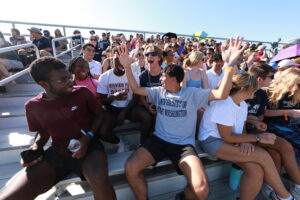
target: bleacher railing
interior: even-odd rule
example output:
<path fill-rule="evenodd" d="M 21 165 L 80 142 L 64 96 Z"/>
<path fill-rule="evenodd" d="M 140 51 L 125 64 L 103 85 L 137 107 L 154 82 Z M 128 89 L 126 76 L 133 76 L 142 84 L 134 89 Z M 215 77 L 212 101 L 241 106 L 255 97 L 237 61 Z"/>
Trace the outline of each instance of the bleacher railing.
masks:
<path fill-rule="evenodd" d="M 81 34 L 75 34 L 75 35 L 64 37 L 56 38 L 52 39 L 52 44 L 53 56 L 56 58 L 58 58 L 70 52 L 71 52 L 71 55 L 73 59 L 74 55 L 73 51 L 77 48 L 81 46 L 82 46 L 83 42 Z M 58 41 L 69 39 L 71 38 L 70 44 L 70 48 L 66 50 L 61 52 L 57 55 L 57 51 L 55 47 L 55 42 Z M 80 37 L 80 44 L 77 45 L 73 47 L 73 38 L 75 37 Z"/>
<path fill-rule="evenodd" d="M 20 49 L 31 47 L 33 47 L 36 54 L 36 58 L 39 58 L 40 56 L 39 51 L 35 44 L 24 44 L 22 45 L 18 45 L 9 47 L 1 48 L 0 49 L 0 54 L 3 53 L 11 51 L 14 51 Z M 0 86 L 2 86 L 14 80 L 19 77 L 24 75 L 24 74 L 28 73 L 30 69 L 28 68 L 25 69 L 8 77 L 0 81 Z"/>

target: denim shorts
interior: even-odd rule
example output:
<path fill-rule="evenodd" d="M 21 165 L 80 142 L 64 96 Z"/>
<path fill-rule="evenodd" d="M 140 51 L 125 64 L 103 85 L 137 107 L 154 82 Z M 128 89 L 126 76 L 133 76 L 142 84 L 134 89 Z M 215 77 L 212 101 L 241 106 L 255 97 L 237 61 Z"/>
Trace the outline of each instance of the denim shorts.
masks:
<path fill-rule="evenodd" d="M 215 155 L 217 151 L 222 145 L 224 142 L 221 138 L 217 138 L 210 136 L 209 137 L 202 141 L 200 141 L 200 145 L 205 152 L 212 156 L 216 156 Z"/>

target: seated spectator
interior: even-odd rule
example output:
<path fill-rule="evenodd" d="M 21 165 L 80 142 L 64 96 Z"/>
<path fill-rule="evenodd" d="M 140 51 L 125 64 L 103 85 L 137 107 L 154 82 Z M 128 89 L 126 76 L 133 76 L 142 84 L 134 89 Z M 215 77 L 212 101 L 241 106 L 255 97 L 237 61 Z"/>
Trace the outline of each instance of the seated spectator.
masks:
<path fill-rule="evenodd" d="M 179 47 L 178 46 L 177 54 L 180 55 L 184 49 L 184 41 L 182 37 L 180 37 L 177 39 L 177 43 Z"/>
<path fill-rule="evenodd" d="M 100 96 L 97 92 L 97 80 L 93 78 L 90 72 L 89 65 L 87 61 L 82 57 L 79 56 L 72 59 L 71 59 L 68 70 L 71 74 L 74 74 L 74 79 L 75 85 L 87 87 L 99 101 L 100 103 Z"/>
<path fill-rule="evenodd" d="M 223 67 L 224 63 L 222 59 L 222 55 L 218 53 L 214 53 L 210 59 L 210 64 L 212 67 L 211 69 L 207 71 L 207 75 L 209 86 L 209 88 L 214 89 L 216 89 L 219 84 L 223 78 L 224 76 L 225 69 Z"/>
<path fill-rule="evenodd" d="M 93 44 L 95 48 L 95 53 L 93 59 L 94 60 L 100 62 L 101 62 L 101 57 L 103 49 L 98 46 L 98 40 L 96 36 L 90 36 L 89 41 L 89 43 Z"/>
<path fill-rule="evenodd" d="M 253 134 L 260 134 L 266 132 L 267 128 L 266 124 L 262 122 L 264 117 L 264 113 L 268 102 L 268 98 L 267 94 L 265 90 L 261 89 L 263 87 L 268 87 L 274 79 L 274 74 L 276 70 L 270 66 L 262 62 L 257 62 L 252 65 L 249 71 L 249 73 L 257 78 L 258 86 L 259 89 L 255 92 L 253 99 L 245 100 L 248 105 L 247 128 L 247 132 Z M 270 154 L 280 174 L 282 166 L 283 166 L 290 177 L 296 185 L 296 190 L 292 189 L 291 192 L 294 197 L 300 197 L 300 172 L 295 156 L 292 145 L 282 137 L 276 137 L 275 143 L 272 146 L 271 144 L 267 145 L 259 144 L 259 146 L 264 147 Z M 265 183 L 263 187 L 262 194 L 268 199 L 270 198 L 270 194 L 273 190 L 269 185 Z M 297 192 L 299 193 L 297 196 Z"/>
<path fill-rule="evenodd" d="M 14 45 L 18 45 L 22 43 L 20 43 L 21 39 L 20 31 L 18 29 L 14 28 L 12 28 L 11 31 L 11 35 L 12 35 L 9 39 L 11 44 Z"/>
<path fill-rule="evenodd" d="M 22 64 L 21 60 L 15 51 L 8 51 L 10 52 L 1 53 L 0 56 L 0 79 L 5 78 L 10 76 L 9 70 L 14 70 L 18 69 L 19 70 L 24 68 L 23 64 Z M 3 38 L 1 38 L 0 41 L 0 48 L 4 48 L 10 46 L 8 42 Z M 13 82 L 14 84 L 16 83 L 14 82 Z"/>
<path fill-rule="evenodd" d="M 203 53 L 205 52 L 206 48 L 206 44 L 203 42 L 199 42 L 197 46 L 197 50 Z"/>
<path fill-rule="evenodd" d="M 108 171 L 107 160 L 103 144 L 100 142 L 97 130 L 101 125 L 103 118 L 103 112 L 96 99 L 88 89 L 84 87 L 73 87 L 74 83 L 64 64 L 57 59 L 50 57 L 45 57 L 37 60 L 31 64 L 30 73 L 36 83 L 43 87 L 45 91 L 32 99 L 26 102 L 25 106 L 26 114 L 29 130 L 33 132 L 37 132 L 34 143 L 30 148 L 33 152 L 44 149 L 43 148 L 51 136 L 52 142 L 49 148 L 39 155 L 42 155 L 28 164 L 21 158 L 21 163 L 24 167 L 9 182 L 0 193 L 0 199 L 13 199 L 17 200 L 30 199 L 35 199 L 38 195 L 46 192 L 50 189 L 57 183 L 65 178 L 68 174 L 73 173 L 77 174 L 80 178 L 86 180 L 93 192 L 94 199 L 116 200 L 116 196 L 108 175 Z M 71 139 L 77 139 L 80 143 L 80 149 L 73 153 L 67 148 Z M 88 133 L 85 135 L 82 134 L 82 130 Z"/>
<path fill-rule="evenodd" d="M 180 55 L 182 59 L 183 60 L 187 58 L 188 57 L 192 50 L 193 44 L 190 42 L 188 42 L 184 45 L 184 49 Z"/>
<path fill-rule="evenodd" d="M 146 69 L 145 67 L 145 63 L 144 50 L 145 49 L 141 48 L 136 50 L 138 50 L 138 52 L 139 53 L 135 54 L 135 57 L 137 61 L 131 64 L 131 68 L 133 73 L 139 77 L 142 72 Z"/>
<path fill-rule="evenodd" d="M 245 61 L 242 63 L 241 62 L 240 68 L 241 70 L 246 72 L 250 70 L 248 69 L 250 69 L 252 64 L 256 61 L 257 55 L 256 48 L 254 47 L 250 47 L 250 49 L 248 53 L 247 53 L 245 57 Z"/>
<path fill-rule="evenodd" d="M 254 143 L 258 143 L 268 145 L 273 145 L 276 139 L 275 135 L 270 133 L 252 134 L 247 134 L 244 125 L 247 119 L 247 105 L 244 100 L 252 98 L 254 93 L 257 89 L 257 78 L 246 73 L 234 75 L 232 82 L 232 88 L 229 96 L 226 100 L 212 102 L 205 111 L 200 125 L 199 140 L 204 151 L 211 155 L 224 160 L 231 161 L 243 169 L 243 173 L 240 185 L 240 199 L 254 199 L 260 191 L 264 179 L 276 192 L 271 193 L 271 199 L 286 199 L 293 200 L 293 198 L 286 189 L 281 180 L 280 176 L 272 159 L 268 152 Z M 227 67 L 225 71 L 229 70 Z M 224 77 L 226 77 L 226 71 Z"/>
<path fill-rule="evenodd" d="M 90 43 L 85 43 L 82 48 L 83 54 L 83 58 L 89 63 L 90 73 L 92 74 L 93 78 L 98 80 L 100 76 L 102 73 L 102 66 L 100 62 L 93 60 L 95 53 L 95 47 L 94 45 Z"/>
<path fill-rule="evenodd" d="M 124 146 L 123 141 L 119 139 L 119 138 L 113 130 L 117 125 L 123 125 L 125 118 L 135 122 L 140 121 L 140 119 L 136 117 L 136 111 L 135 107 L 138 100 L 138 96 L 132 94 L 132 90 L 129 88 L 127 78 L 123 67 L 120 63 L 118 58 L 115 56 L 113 59 L 113 69 L 111 69 L 102 74 L 100 78 L 99 78 L 97 91 L 100 95 L 101 101 L 105 106 L 107 113 L 105 120 L 101 128 L 102 138 L 105 141 L 115 144 L 119 144 L 118 152 L 124 151 Z M 136 75 L 136 81 L 138 78 Z"/>
<path fill-rule="evenodd" d="M 50 43 L 48 39 L 43 36 L 42 37 L 41 29 L 34 27 L 30 27 L 32 28 L 28 29 L 30 32 L 31 36 L 33 39 L 32 43 L 35 44 L 40 51 L 40 54 L 47 54 L 47 52 L 50 56 L 52 52 L 52 48 Z M 41 51 L 42 50 L 44 51 Z"/>
<path fill-rule="evenodd" d="M 157 117 L 154 134 L 148 138 L 146 142 L 133 153 L 127 161 L 125 167 L 126 176 L 130 186 L 137 199 L 147 199 L 147 182 L 142 173 L 145 168 L 155 164 L 166 157 L 172 160 L 174 166 L 179 174 L 184 174 L 187 179 L 188 184 L 184 192 L 180 193 L 176 198 L 181 199 L 206 199 L 208 195 L 209 189 L 208 182 L 201 162 L 194 149 L 195 141 L 196 117 L 197 109 L 207 106 L 209 101 L 227 98 L 231 86 L 232 74 L 232 70 L 227 70 L 224 81 L 218 90 L 205 90 L 191 87 L 187 88 L 179 86 L 184 77 L 184 72 L 181 66 L 175 65 L 168 65 L 162 72 L 162 87 L 157 87 L 149 88 L 139 87 L 133 76 L 130 67 L 131 59 L 128 55 L 127 50 L 123 48 L 119 50 L 119 58 L 126 71 L 130 86 L 135 94 L 147 96 L 150 102 L 156 105 L 157 109 Z M 229 49 L 224 56 L 227 62 L 235 62 L 238 56 L 244 49 L 240 49 L 241 43 L 237 37 L 237 45 Z"/>
<path fill-rule="evenodd" d="M 53 38 L 54 40 L 53 36 L 51 36 L 49 31 L 47 30 L 43 30 L 44 37 L 48 39 L 50 43 L 51 45 L 52 43 Z M 56 41 L 55 44 L 55 46 L 58 46 L 59 45 Z"/>
<path fill-rule="evenodd" d="M 279 77 L 275 79 L 271 85 L 267 89 L 268 101 L 267 108 L 264 115 L 265 116 L 264 121 L 267 125 L 267 131 L 274 133 L 278 136 L 283 138 L 290 142 L 294 148 L 296 159 L 300 165 L 300 136 L 299 138 L 300 131 L 299 127 L 300 109 L 300 69 L 296 68 L 291 68 L 282 72 Z"/>
<path fill-rule="evenodd" d="M 68 40 L 66 39 L 61 40 L 57 41 L 58 46 L 55 47 L 57 51 L 58 50 L 60 52 L 67 50 L 67 48 Z M 54 33 L 55 33 L 55 38 L 59 38 L 64 37 L 59 29 L 56 29 Z"/>
<path fill-rule="evenodd" d="M 211 65 L 211 61 L 210 60 L 212 56 L 214 53 L 214 49 L 212 48 L 208 48 L 206 51 L 206 58 L 205 63 L 207 71 L 208 70 L 212 68 Z"/>
<path fill-rule="evenodd" d="M 110 41 L 109 41 L 106 33 L 102 33 L 102 40 L 99 41 L 99 47 L 103 49 L 104 51 L 108 48 L 106 47 L 109 47 L 110 43 Z"/>
<path fill-rule="evenodd" d="M 174 54 L 172 50 L 166 50 L 168 51 L 163 51 L 163 59 L 164 57 L 163 64 L 161 66 L 162 70 L 163 69 L 167 66 L 172 64 L 176 64 L 172 61 L 174 61 Z"/>
<path fill-rule="evenodd" d="M 280 76 L 281 73 L 286 70 L 290 68 L 298 68 L 296 67 L 300 66 L 300 64 L 295 63 L 293 60 L 287 59 L 283 59 L 285 60 L 281 60 L 277 65 L 277 72 L 275 74 L 275 79 Z"/>
<path fill-rule="evenodd" d="M 79 36 L 74 36 L 73 38 L 72 36 L 73 47 L 80 44 L 84 44 L 84 38 Z M 73 35 L 80 34 L 82 33 L 78 30 L 75 30 L 73 33 Z"/>
<path fill-rule="evenodd" d="M 257 50 L 257 55 L 256 60 L 259 61 L 268 57 L 266 50 L 266 47 L 263 45 L 258 45 Z"/>
<path fill-rule="evenodd" d="M 103 62 L 102 73 L 106 72 L 107 70 L 112 69 L 113 61 L 113 59 L 114 53 L 117 47 L 117 46 L 121 45 L 117 42 L 113 42 L 113 44 L 112 42 L 109 48 L 107 48 L 106 53 L 106 58 Z"/>
<path fill-rule="evenodd" d="M 206 71 L 203 66 L 203 53 L 198 51 L 193 51 L 190 55 L 184 62 L 183 68 L 186 70 L 184 78 L 181 84 L 184 87 L 195 87 L 199 88 L 208 89 L 209 87 Z"/>

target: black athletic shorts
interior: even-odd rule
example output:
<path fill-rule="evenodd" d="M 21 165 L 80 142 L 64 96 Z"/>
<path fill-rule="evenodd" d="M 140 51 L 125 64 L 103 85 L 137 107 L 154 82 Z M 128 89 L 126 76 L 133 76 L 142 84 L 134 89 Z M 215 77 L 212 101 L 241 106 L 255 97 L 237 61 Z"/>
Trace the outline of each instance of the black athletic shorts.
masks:
<path fill-rule="evenodd" d="M 141 145 L 143 147 L 148 150 L 155 160 L 156 162 L 154 166 L 160 161 L 165 158 L 169 158 L 176 169 L 177 173 L 181 175 L 183 174 L 181 170 L 178 165 L 180 160 L 190 155 L 193 155 L 198 156 L 193 146 L 188 144 L 189 145 L 179 145 L 167 142 L 154 135 L 150 135 L 152 136 L 149 136 L 145 143 Z"/>
<path fill-rule="evenodd" d="M 100 140 L 96 138 L 93 138 L 89 143 L 88 149 L 86 154 L 83 158 L 79 159 L 68 156 L 63 155 L 56 152 L 50 148 L 45 151 L 44 154 L 44 160 L 51 165 L 54 169 L 56 173 L 56 181 L 59 182 L 59 181 L 64 179 L 68 174 L 73 173 L 77 175 L 83 180 L 85 180 L 85 179 L 82 173 L 82 164 L 85 159 L 87 155 L 95 151 L 99 151 L 104 152 L 104 147 Z"/>

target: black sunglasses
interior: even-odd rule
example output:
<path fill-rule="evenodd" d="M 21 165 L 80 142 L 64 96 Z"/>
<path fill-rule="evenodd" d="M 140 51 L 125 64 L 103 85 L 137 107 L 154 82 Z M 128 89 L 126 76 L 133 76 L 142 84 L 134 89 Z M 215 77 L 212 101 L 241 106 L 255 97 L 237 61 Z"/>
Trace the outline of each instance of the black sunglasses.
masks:
<path fill-rule="evenodd" d="M 90 39 L 90 41 L 97 41 L 97 39 Z"/>
<path fill-rule="evenodd" d="M 149 55 L 154 56 L 158 56 L 157 52 L 148 52 L 144 55 L 147 57 L 151 56 Z"/>
<path fill-rule="evenodd" d="M 273 74 L 269 76 L 265 76 L 270 78 L 273 79 L 274 79 L 274 74 Z"/>

